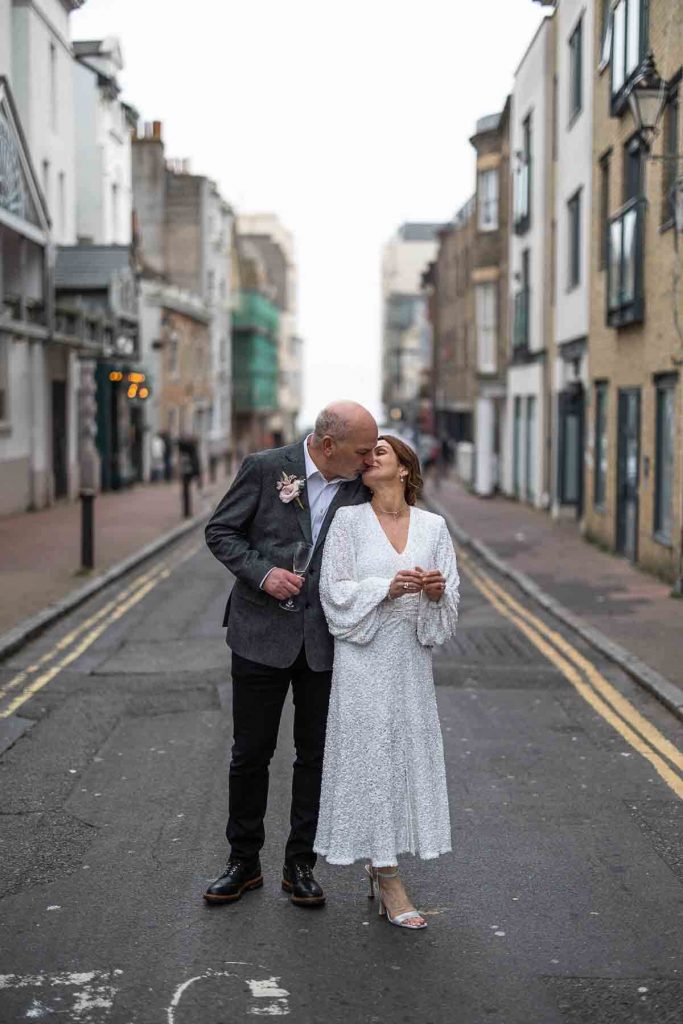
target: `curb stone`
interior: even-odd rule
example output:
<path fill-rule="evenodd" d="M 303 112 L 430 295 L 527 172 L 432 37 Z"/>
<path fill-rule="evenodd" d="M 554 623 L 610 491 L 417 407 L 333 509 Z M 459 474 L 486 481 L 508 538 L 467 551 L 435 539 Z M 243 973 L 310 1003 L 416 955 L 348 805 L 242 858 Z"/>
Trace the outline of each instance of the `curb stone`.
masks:
<path fill-rule="evenodd" d="M 461 528 L 432 495 L 421 498 L 429 508 L 444 518 L 450 531 L 460 544 L 476 552 L 481 559 L 502 575 L 508 578 L 556 618 L 576 632 L 590 645 L 626 672 L 645 689 L 653 695 L 681 720 L 683 720 L 683 690 L 620 645 L 580 618 L 536 584 L 528 575 L 511 567 L 486 544 L 474 538 Z"/>
<path fill-rule="evenodd" d="M 123 576 L 142 563 L 187 534 L 208 519 L 210 511 L 205 510 L 168 531 L 82 586 L 23 621 L 0 636 L 0 661 L 15 652 L 40 633 L 103 589 Z"/>

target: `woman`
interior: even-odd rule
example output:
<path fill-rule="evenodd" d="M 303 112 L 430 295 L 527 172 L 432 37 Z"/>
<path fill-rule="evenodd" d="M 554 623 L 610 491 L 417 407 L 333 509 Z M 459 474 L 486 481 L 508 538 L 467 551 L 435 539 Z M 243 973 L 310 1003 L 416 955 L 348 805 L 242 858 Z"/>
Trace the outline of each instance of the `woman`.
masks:
<path fill-rule="evenodd" d="M 314 849 L 333 864 L 347 864 L 369 857 L 370 897 L 379 889 L 379 910 L 393 924 L 412 929 L 426 928 L 426 921 L 411 904 L 399 876 L 397 855 L 408 852 L 427 860 L 451 850 L 450 825 L 442 743 L 432 673 L 432 647 L 455 635 L 459 580 L 453 546 L 443 518 L 414 506 L 422 485 L 418 458 L 409 446 L 393 436 L 380 437 L 363 480 L 372 493 L 371 503 L 338 509 L 327 536 L 321 571 L 320 596 L 331 633 L 335 638 L 335 655 L 324 761 L 319 819 Z"/>

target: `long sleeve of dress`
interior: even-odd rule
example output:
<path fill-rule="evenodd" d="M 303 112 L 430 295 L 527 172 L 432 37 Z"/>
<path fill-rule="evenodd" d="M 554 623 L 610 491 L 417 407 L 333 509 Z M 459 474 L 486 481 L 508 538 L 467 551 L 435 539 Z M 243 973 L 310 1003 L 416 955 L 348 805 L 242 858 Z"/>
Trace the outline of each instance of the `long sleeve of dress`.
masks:
<path fill-rule="evenodd" d="M 423 567 L 427 569 L 440 569 L 446 580 L 446 588 L 441 598 L 435 602 L 421 594 L 417 626 L 418 641 L 425 646 L 434 646 L 442 644 L 455 635 L 458 616 L 459 592 L 459 577 L 453 544 L 445 522 L 442 520 L 434 555 L 434 565 Z"/>
<path fill-rule="evenodd" d="M 347 509 L 339 509 L 328 531 L 323 554 L 320 581 L 320 598 L 330 632 L 335 637 L 359 644 L 366 644 L 375 636 L 382 620 L 382 604 L 388 594 L 391 578 L 377 577 L 357 578 L 354 538 L 351 526 L 345 514 Z"/>

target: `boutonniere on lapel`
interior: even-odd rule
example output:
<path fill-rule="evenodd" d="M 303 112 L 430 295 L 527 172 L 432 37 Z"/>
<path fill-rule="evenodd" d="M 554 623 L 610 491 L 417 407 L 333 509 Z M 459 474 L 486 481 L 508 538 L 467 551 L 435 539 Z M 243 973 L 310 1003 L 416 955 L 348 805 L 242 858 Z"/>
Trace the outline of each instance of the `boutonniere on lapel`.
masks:
<path fill-rule="evenodd" d="M 306 482 L 304 478 L 298 478 L 294 475 L 289 475 L 283 470 L 281 478 L 276 485 L 280 500 L 284 503 L 289 503 L 294 500 L 303 511 L 304 506 L 299 496 L 304 487 Z"/>

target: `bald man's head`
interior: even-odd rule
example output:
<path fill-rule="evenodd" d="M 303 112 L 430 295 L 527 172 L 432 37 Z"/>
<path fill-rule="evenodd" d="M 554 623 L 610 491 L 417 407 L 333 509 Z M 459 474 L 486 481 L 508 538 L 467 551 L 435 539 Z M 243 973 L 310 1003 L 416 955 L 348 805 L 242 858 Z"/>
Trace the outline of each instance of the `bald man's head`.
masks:
<path fill-rule="evenodd" d="M 340 400 L 331 403 L 322 410 L 316 419 L 314 432 L 309 442 L 309 450 L 318 467 L 328 480 L 338 476 L 354 479 L 363 472 L 377 442 L 378 429 L 375 419 L 364 406 L 350 400 Z"/>

